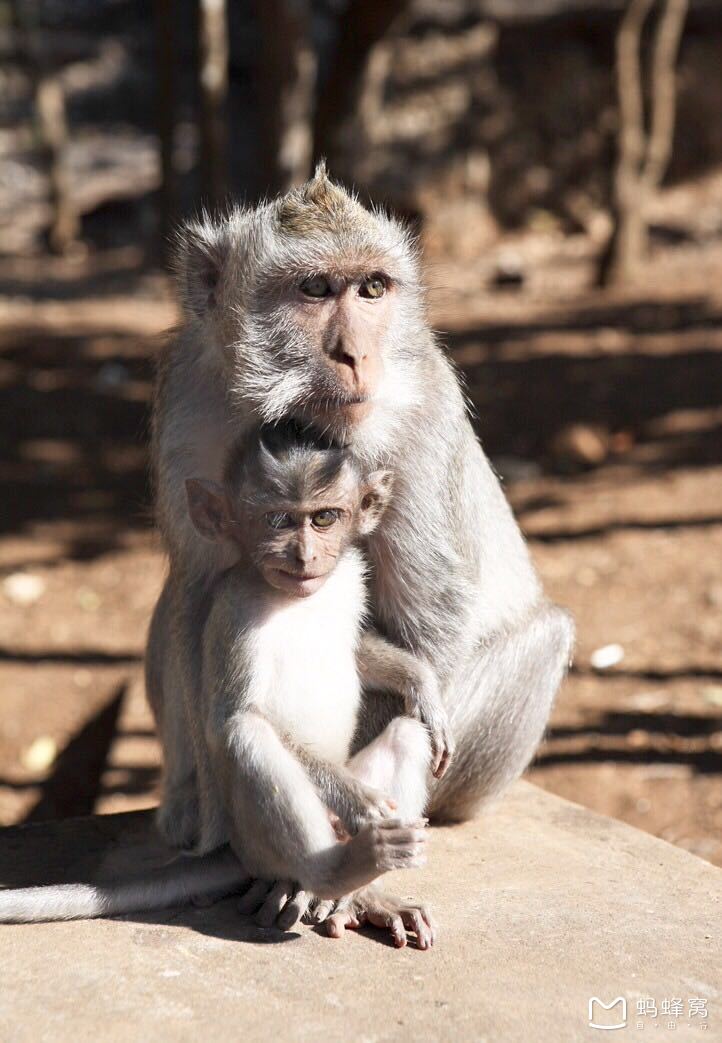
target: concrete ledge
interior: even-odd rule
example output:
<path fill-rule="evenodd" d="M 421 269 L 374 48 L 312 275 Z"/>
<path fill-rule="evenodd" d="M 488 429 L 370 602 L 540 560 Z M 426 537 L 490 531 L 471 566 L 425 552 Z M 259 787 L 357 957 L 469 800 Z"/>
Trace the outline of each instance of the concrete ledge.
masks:
<path fill-rule="evenodd" d="M 416 1040 L 557 1043 L 580 1040 L 668 1038 L 667 1018 L 636 1018 L 636 1000 L 682 998 L 686 1007 L 672 1038 L 722 1040 L 721 949 L 722 873 L 711 865 L 647 835 L 520 783 L 495 810 L 473 824 L 434 830 L 430 866 L 422 872 L 388 877 L 389 889 L 429 900 L 442 929 L 434 951 L 393 950 L 376 931 L 362 931 L 336 943 L 302 927 L 288 935 L 249 926 L 237 917 L 232 899 L 206 909 L 184 909 L 107 921 L 0 927 L 0 1021 L 4 1041 L 40 1041 L 269 1040 Z M 148 812 L 0 830 L 0 881 L 7 886 L 103 878 L 156 865 L 168 855 L 154 838 Z M 593 995 L 606 1002 L 623 995 L 628 1004 L 628 1026 L 610 1036 L 588 1027 L 588 1002 Z M 708 1018 L 688 1017 L 690 997 L 707 999 Z"/>

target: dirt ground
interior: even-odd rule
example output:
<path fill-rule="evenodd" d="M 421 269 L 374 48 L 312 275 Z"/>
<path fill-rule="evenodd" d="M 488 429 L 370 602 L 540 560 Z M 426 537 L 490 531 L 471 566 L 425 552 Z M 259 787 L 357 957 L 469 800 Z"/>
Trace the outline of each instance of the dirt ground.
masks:
<path fill-rule="evenodd" d="M 431 268 L 430 295 L 433 321 L 465 376 L 482 440 L 501 474 L 551 597 L 572 609 L 578 624 L 578 653 L 529 777 L 543 787 L 634 824 L 722 866 L 722 668 L 720 660 L 722 625 L 722 248 L 666 251 L 651 262 L 643 284 L 621 296 L 581 290 L 588 262 L 583 245 L 568 243 L 554 254 L 531 250 L 530 275 L 521 291 L 486 291 L 480 269 Z M 164 277 L 146 272 L 133 249 L 116 249 L 73 260 L 0 260 L 0 645 L 0 823 L 144 807 L 158 799 L 159 754 L 143 692 L 142 658 L 145 629 L 164 574 L 164 562 L 150 520 L 146 465 L 147 426 L 154 354 L 176 312 Z M 612 645 L 611 666 L 599 668 L 599 650 Z"/>

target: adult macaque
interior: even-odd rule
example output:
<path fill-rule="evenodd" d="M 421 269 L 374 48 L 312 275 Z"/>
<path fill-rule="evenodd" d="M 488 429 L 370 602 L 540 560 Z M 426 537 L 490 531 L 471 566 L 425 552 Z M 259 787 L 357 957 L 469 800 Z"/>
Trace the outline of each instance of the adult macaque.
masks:
<path fill-rule="evenodd" d="M 539 742 L 571 653 L 574 627 L 566 614 L 546 601 L 510 508 L 473 432 L 456 375 L 428 328 L 415 251 L 408 235 L 392 218 L 370 212 L 329 180 L 322 166 L 307 185 L 269 203 L 189 226 L 179 250 L 178 273 L 186 317 L 162 359 L 154 412 L 153 456 L 158 518 L 169 554 L 170 572 L 151 627 L 147 664 L 148 685 L 165 751 L 165 791 L 158 825 L 174 846 L 208 845 L 223 835 L 222 806 L 213 794 L 214 774 L 201 720 L 201 642 L 210 589 L 217 575 L 237 560 L 232 547 L 202 540 L 186 511 L 184 478 L 198 474 L 220 483 L 228 448 L 253 425 L 291 418 L 320 427 L 369 469 L 388 467 L 395 474 L 391 500 L 378 528 L 367 538 L 374 624 L 382 636 L 430 666 L 441 689 L 457 751 L 448 770 L 430 789 L 429 813 L 433 821 L 466 819 L 522 772 Z M 323 908 L 332 934 L 361 917 L 388 925 L 399 938 L 404 905 L 375 893 Z M 396 714 L 397 698 L 376 696 L 365 705 L 355 740 L 357 750 L 369 744 Z M 172 665 L 163 654 L 159 635 L 173 633 Z M 253 899 L 263 906 L 264 888 L 259 887 Z"/>

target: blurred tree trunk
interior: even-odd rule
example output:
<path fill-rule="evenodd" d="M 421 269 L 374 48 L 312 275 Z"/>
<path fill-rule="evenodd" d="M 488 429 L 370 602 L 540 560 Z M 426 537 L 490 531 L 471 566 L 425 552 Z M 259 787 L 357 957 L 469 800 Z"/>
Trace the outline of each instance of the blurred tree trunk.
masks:
<path fill-rule="evenodd" d="M 159 198 L 159 225 L 162 254 L 167 254 L 177 214 L 177 189 L 174 164 L 175 99 L 176 86 L 175 63 L 175 41 L 173 7 L 173 0 L 155 0 L 156 49 L 158 69 L 157 118 L 160 143 L 161 179 Z"/>
<path fill-rule="evenodd" d="M 645 127 L 643 77 L 640 54 L 644 23 L 656 0 L 630 0 L 619 29 L 616 47 L 616 69 L 619 112 L 618 157 L 614 180 L 612 210 L 613 232 L 600 263 L 599 280 L 601 284 L 622 283 L 634 277 L 646 255 L 648 246 L 647 203 L 659 187 L 666 171 L 673 146 L 676 100 L 676 65 L 680 42 L 689 0 L 664 0 L 654 37 L 651 74 L 649 131 Z"/>
<path fill-rule="evenodd" d="M 57 70 L 52 68 L 40 40 L 36 4 L 23 4 L 21 0 L 13 0 L 12 15 L 17 41 L 17 50 L 32 86 L 41 160 L 48 179 L 48 192 L 51 215 L 47 235 L 50 249 L 57 253 L 66 253 L 77 242 L 79 231 L 79 220 L 72 198 L 67 167 L 68 133 L 64 90 Z"/>
<path fill-rule="evenodd" d="M 216 207 L 225 201 L 228 191 L 228 159 L 227 148 L 226 103 L 228 91 L 228 69 L 229 51 L 226 0 L 199 0 L 199 44 L 201 111 L 200 132 L 202 192 L 205 200 L 210 207 Z"/>
<path fill-rule="evenodd" d="M 312 154 L 312 124 L 315 99 L 317 60 L 311 37 L 311 12 L 308 0 L 256 0 L 256 11 L 260 26 L 262 39 L 259 75 L 261 154 L 260 191 L 281 192 L 301 183 L 309 176 Z"/>
<path fill-rule="evenodd" d="M 372 49 L 386 34 L 394 21 L 408 6 L 408 0 L 350 0 L 349 6 L 341 21 L 341 31 L 330 73 L 318 100 L 313 127 L 313 162 L 325 156 L 332 163 L 337 133 L 342 125 L 354 113 L 368 58 Z"/>

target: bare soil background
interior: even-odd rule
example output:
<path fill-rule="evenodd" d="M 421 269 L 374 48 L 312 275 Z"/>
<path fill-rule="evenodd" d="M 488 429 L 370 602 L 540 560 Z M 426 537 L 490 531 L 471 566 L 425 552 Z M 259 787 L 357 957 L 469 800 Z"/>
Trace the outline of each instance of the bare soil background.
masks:
<path fill-rule="evenodd" d="M 429 272 L 432 319 L 466 379 L 482 440 L 500 473 L 551 597 L 572 609 L 578 624 L 578 654 L 529 777 L 543 787 L 634 824 L 722 866 L 722 669 L 720 658 L 722 620 L 722 242 L 658 244 L 643 285 L 619 295 L 586 291 L 594 246 L 582 236 L 555 239 L 528 233 L 511 244 L 526 273 L 521 289 L 489 291 L 489 274 L 504 258 L 492 250 L 462 269 L 436 264 Z M 21 257 L 0 259 L 0 694 L 0 823 L 145 807 L 158 800 L 159 752 L 143 693 L 142 658 L 146 625 L 164 574 L 164 561 L 151 522 L 146 453 L 153 364 L 162 335 L 177 317 L 166 278 L 145 268 L 139 250 L 119 246 L 73 260 Z M 719 192 L 701 184 L 683 199 L 671 192 L 663 200 L 666 215 L 697 212 L 700 197 Z M 609 644 L 621 645 L 622 659 L 606 670 L 592 667 L 592 652 Z"/>

